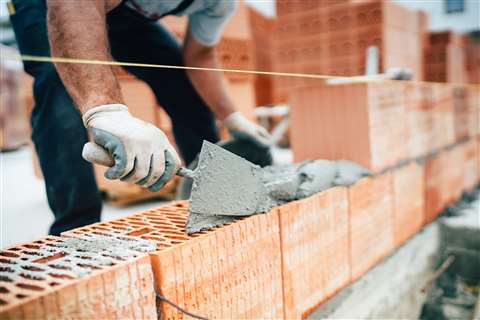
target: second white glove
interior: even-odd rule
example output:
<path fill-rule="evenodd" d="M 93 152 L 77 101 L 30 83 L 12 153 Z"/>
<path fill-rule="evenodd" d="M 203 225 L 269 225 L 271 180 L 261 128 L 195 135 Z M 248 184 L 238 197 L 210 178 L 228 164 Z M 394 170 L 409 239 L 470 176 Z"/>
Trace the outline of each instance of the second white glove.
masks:
<path fill-rule="evenodd" d="M 119 179 L 146 187 L 151 191 L 155 191 L 159 189 L 175 175 L 181 164 L 179 156 L 162 131 L 153 125 L 132 116 L 125 105 L 117 104 L 112 104 L 95 107 L 87 111 L 83 116 L 85 127 L 91 131 L 94 142 L 105 149 L 113 159 L 114 163 L 105 173 L 107 179 Z M 95 155 L 83 156 L 89 160 L 100 164 L 105 163 L 101 159 L 95 160 Z"/>
<path fill-rule="evenodd" d="M 234 112 L 225 118 L 224 124 L 231 134 L 235 137 L 241 139 L 248 139 L 262 146 L 271 146 L 271 136 L 265 128 L 252 122 L 245 117 L 239 112 Z"/>

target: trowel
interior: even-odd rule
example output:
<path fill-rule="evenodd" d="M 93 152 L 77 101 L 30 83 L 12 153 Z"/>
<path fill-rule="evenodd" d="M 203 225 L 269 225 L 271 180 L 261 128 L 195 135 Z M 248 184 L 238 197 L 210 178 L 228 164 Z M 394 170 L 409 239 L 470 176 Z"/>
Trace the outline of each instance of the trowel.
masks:
<path fill-rule="evenodd" d="M 177 171 L 177 175 L 193 179 L 193 185 L 189 205 L 189 213 L 205 216 L 245 216 L 267 211 L 273 206 L 267 191 L 262 181 L 262 172 L 260 167 L 214 144 L 204 141 L 200 152 L 198 166 L 194 171 L 183 167 Z M 86 159 L 108 167 L 113 166 L 114 162 L 105 149 L 93 143 L 86 143 L 83 153 Z"/>

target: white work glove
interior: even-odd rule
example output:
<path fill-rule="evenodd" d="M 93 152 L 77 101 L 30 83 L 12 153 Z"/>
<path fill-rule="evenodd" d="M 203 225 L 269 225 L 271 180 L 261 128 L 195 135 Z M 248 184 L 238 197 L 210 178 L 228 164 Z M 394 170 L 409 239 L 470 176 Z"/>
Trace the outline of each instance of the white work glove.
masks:
<path fill-rule="evenodd" d="M 239 139 L 247 139 L 252 141 L 258 144 L 258 145 L 267 147 L 271 145 L 271 136 L 265 128 L 250 121 L 237 111 L 231 114 L 225 118 L 224 123 L 225 127 L 227 128 L 232 136 Z"/>
<path fill-rule="evenodd" d="M 109 179 L 118 179 L 146 187 L 151 191 L 157 191 L 175 175 L 181 164 L 179 156 L 162 131 L 153 125 L 132 116 L 129 112 L 127 106 L 120 104 L 110 104 L 92 108 L 83 115 L 83 121 L 86 128 L 91 132 L 94 143 L 86 143 L 82 154 L 85 159 L 91 162 L 111 166 L 105 173 L 105 177 Z M 107 165 L 109 156 L 111 160 Z"/>

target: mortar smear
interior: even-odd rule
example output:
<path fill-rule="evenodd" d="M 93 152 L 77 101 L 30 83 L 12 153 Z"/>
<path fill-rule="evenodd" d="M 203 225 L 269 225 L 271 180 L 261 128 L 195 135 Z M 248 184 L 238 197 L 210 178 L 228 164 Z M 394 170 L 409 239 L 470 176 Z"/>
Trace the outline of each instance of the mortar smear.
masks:
<path fill-rule="evenodd" d="M 261 191 L 261 198 L 267 198 L 262 206 L 255 202 L 249 207 L 248 215 L 268 212 L 273 207 L 287 203 L 291 201 L 302 199 L 335 186 L 350 186 L 363 177 L 371 175 L 370 171 L 356 163 L 346 160 L 331 161 L 327 160 L 308 160 L 301 163 L 278 166 L 270 166 L 263 168 L 256 167 L 255 177 L 257 185 L 253 186 Z M 199 214 L 190 209 L 189 216 L 186 227 L 187 233 L 190 234 L 216 227 L 235 220 L 239 215 L 221 215 L 222 211 L 216 212 L 216 215 Z M 219 198 L 210 193 L 209 201 L 219 201 L 219 199 L 229 199 L 233 196 L 236 197 L 238 193 L 221 192 L 222 197 Z M 225 166 L 225 170 L 229 171 L 233 170 L 229 163 L 220 161 L 217 166 Z M 230 184 L 236 184 L 238 180 L 234 179 L 224 180 Z M 240 205 L 243 201 L 249 201 L 240 195 L 238 199 Z M 258 174 L 262 175 L 259 182 L 258 179 Z M 246 215 L 244 210 L 241 215 Z M 258 201 L 257 197 L 254 201 Z"/>

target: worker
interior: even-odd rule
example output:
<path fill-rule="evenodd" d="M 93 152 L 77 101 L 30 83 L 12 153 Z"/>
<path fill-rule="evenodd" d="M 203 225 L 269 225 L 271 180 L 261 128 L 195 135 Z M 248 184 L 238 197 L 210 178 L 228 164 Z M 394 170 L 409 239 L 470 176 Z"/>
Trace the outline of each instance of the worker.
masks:
<path fill-rule="evenodd" d="M 116 163 L 106 171 L 106 178 L 135 183 L 155 192 L 174 176 L 181 163 L 180 157 L 164 133 L 160 129 L 133 116 L 125 104 L 112 65 L 52 63 L 25 61 L 25 71 L 34 77 L 33 89 L 35 104 L 31 117 L 32 137 L 44 177 L 49 205 L 56 217 L 49 234 L 57 235 L 63 231 L 100 221 L 101 199 L 95 180 L 92 165 L 81 158 L 82 150 L 88 139 L 88 131 L 93 142 L 107 151 Z M 20 52 L 25 55 L 47 56 L 106 61 L 115 60 L 138 63 L 215 68 L 219 67 L 215 49 L 223 27 L 236 8 L 234 0 L 56 0 L 13 0 L 10 15 Z M 250 121 L 240 113 L 227 93 L 225 81 L 222 72 L 193 70 L 135 67 L 125 67 L 129 72 L 149 85 L 159 103 L 171 118 L 175 140 L 182 158 L 187 165 L 195 159 L 204 139 L 215 143 L 219 140 L 215 117 L 235 136 L 261 145 L 268 145 L 270 137 L 265 129 Z M 167 15 L 188 16 L 188 28 L 182 45 L 157 21 Z"/>

